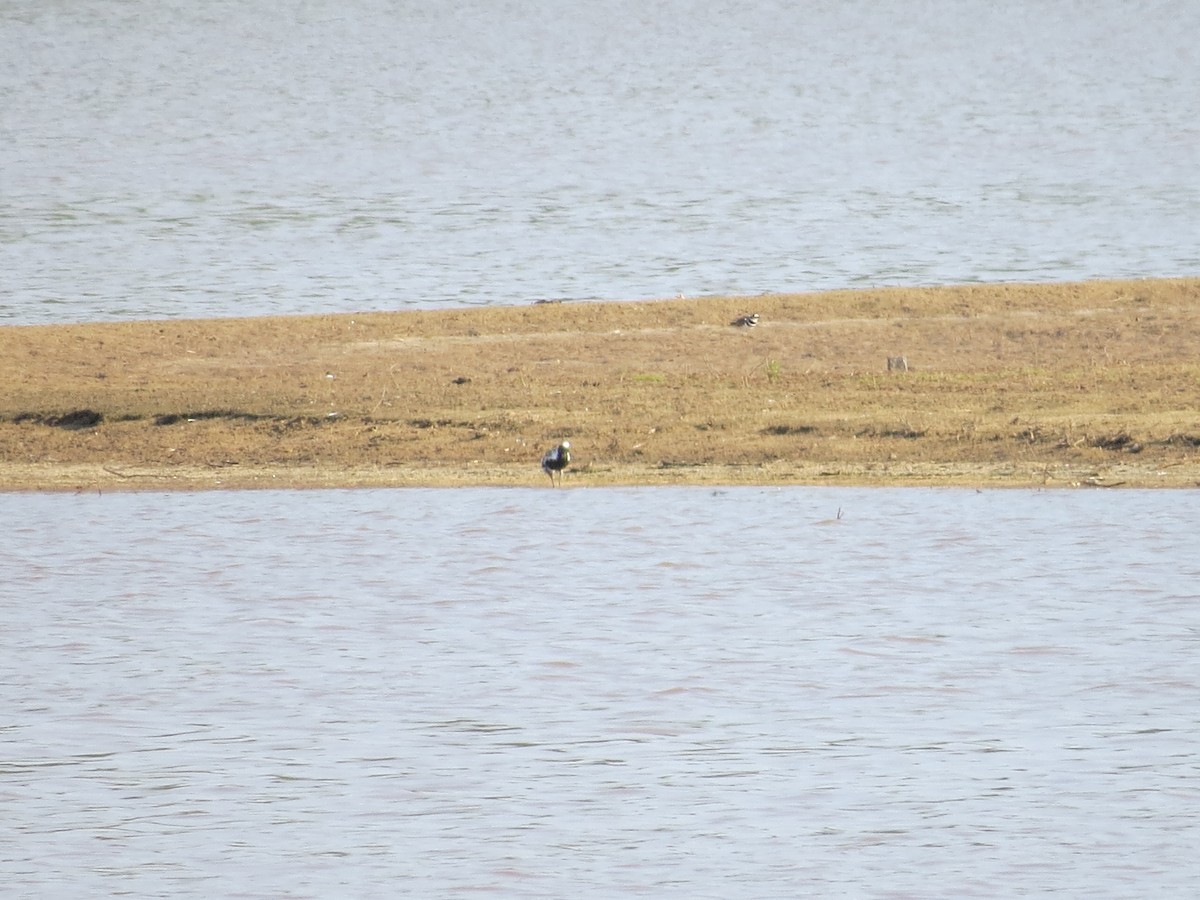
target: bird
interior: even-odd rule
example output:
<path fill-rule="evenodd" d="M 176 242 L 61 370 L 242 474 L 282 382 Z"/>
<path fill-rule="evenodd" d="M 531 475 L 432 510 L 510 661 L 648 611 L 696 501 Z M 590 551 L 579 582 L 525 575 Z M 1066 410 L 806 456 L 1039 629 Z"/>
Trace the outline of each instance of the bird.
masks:
<path fill-rule="evenodd" d="M 552 485 L 555 485 L 554 472 L 559 472 L 559 484 L 561 484 L 562 472 L 570 462 L 570 442 L 563 440 L 561 444 L 551 449 L 544 454 L 541 461 L 542 470 L 550 477 Z"/>
<path fill-rule="evenodd" d="M 753 327 L 757 325 L 759 320 L 759 314 L 757 313 L 746 315 L 742 315 L 731 322 L 732 325 L 742 327 Z"/>

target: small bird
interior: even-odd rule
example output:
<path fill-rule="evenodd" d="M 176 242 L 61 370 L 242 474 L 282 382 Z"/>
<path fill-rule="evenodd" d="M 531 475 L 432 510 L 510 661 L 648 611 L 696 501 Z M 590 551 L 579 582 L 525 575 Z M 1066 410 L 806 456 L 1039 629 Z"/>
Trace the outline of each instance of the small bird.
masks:
<path fill-rule="evenodd" d="M 757 325 L 759 320 L 759 313 L 752 313 L 754 314 L 744 315 L 737 318 L 731 322 L 732 325 L 740 327 L 753 327 Z"/>
<path fill-rule="evenodd" d="M 550 477 L 552 485 L 555 485 L 554 472 L 559 472 L 559 484 L 561 484 L 562 472 L 570 462 L 570 445 L 568 441 L 564 441 L 559 445 L 546 452 L 542 458 L 541 463 L 544 472 Z"/>

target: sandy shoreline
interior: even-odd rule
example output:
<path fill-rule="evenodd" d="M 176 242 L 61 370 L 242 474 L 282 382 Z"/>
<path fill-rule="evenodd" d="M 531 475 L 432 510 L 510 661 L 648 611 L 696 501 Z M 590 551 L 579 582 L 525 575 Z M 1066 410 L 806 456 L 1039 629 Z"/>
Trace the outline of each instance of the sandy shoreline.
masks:
<path fill-rule="evenodd" d="M 1186 488 L 1200 486 L 1200 464 L 1170 464 L 1162 468 L 1132 463 L 1102 466 L 1058 464 L 998 463 L 990 465 L 930 463 L 924 464 L 810 465 L 783 462 L 749 466 L 710 464 L 694 466 L 616 466 L 567 474 L 561 489 L 646 486 L 702 486 L 706 487 L 769 486 L 1001 488 Z M 377 468 L 313 466 L 166 466 L 45 463 L 13 465 L 0 472 L 0 492 L 62 492 L 325 489 L 494 487 L 499 488 L 549 488 L 545 478 L 530 478 L 530 465 L 468 465 L 459 470 L 434 467 L 394 466 Z"/>
<path fill-rule="evenodd" d="M 633 485 L 920 485 L 984 487 L 1193 487 L 1200 484 L 1200 278 L 1045 285 L 988 285 L 606 303 L 561 303 L 439 311 L 0 328 L 0 370 L 10 388 L 0 410 L 0 490 L 162 490 L 438 486 L 549 486 L 537 463 L 541 451 L 566 436 L 575 449 L 566 487 Z M 732 320 L 757 311 L 757 327 L 735 327 Z M 904 357 L 908 370 L 888 370 L 888 358 Z"/>

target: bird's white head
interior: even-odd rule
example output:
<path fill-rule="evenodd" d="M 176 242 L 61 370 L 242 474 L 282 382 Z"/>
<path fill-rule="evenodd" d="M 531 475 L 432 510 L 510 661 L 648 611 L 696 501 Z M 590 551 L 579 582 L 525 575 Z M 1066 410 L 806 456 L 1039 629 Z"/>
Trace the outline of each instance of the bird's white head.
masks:
<path fill-rule="evenodd" d="M 567 441 L 563 441 L 560 446 L 564 449 L 569 449 L 571 444 Z"/>

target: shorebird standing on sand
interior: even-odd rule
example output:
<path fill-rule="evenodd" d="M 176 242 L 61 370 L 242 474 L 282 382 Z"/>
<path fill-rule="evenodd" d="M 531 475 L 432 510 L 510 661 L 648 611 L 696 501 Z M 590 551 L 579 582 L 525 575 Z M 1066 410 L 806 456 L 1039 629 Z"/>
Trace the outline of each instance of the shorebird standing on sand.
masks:
<path fill-rule="evenodd" d="M 555 485 L 554 472 L 559 472 L 559 484 L 561 484 L 562 472 L 570 462 L 570 445 L 568 441 L 564 441 L 559 445 L 546 452 L 542 458 L 541 463 L 544 472 L 550 477 L 552 485 Z"/>
<path fill-rule="evenodd" d="M 759 314 L 757 313 L 746 315 L 742 315 L 731 322 L 732 325 L 740 327 L 754 327 L 758 324 L 759 318 Z"/>

